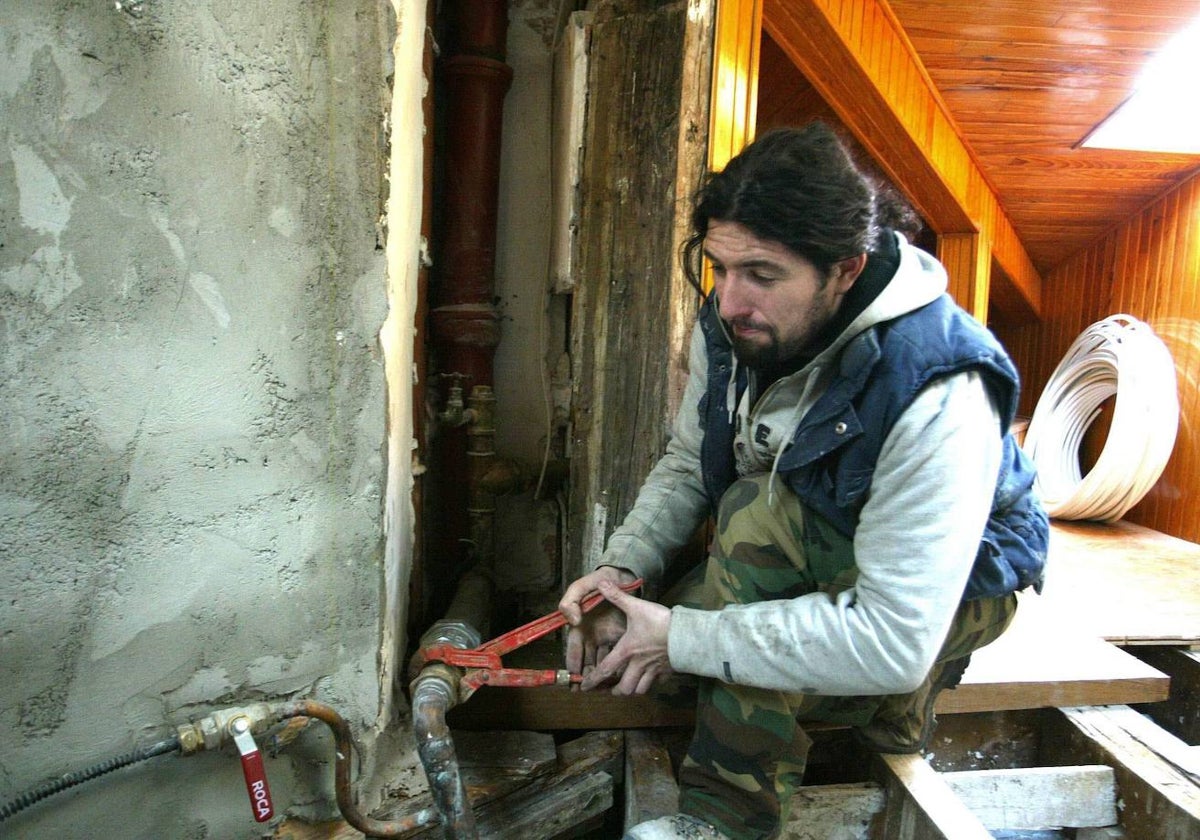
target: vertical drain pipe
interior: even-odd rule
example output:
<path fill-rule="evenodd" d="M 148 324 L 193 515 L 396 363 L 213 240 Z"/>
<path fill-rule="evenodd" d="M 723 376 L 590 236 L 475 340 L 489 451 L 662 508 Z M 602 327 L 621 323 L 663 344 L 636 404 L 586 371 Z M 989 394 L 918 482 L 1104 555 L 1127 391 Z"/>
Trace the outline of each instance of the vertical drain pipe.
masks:
<path fill-rule="evenodd" d="M 496 247 L 503 103 L 514 74 L 505 62 L 508 21 L 506 0 L 450 0 L 446 4 L 448 58 L 442 60 L 440 78 L 445 99 L 442 209 L 440 246 L 429 326 L 437 367 L 446 389 L 459 388 L 468 395 L 493 386 L 493 357 L 500 338 L 499 315 L 494 304 Z M 439 555 L 448 562 L 442 567 L 453 574 L 459 573 L 472 559 L 492 554 L 490 546 L 477 544 L 468 512 L 471 473 L 468 429 L 443 427 L 439 447 L 438 483 L 442 489 Z"/>

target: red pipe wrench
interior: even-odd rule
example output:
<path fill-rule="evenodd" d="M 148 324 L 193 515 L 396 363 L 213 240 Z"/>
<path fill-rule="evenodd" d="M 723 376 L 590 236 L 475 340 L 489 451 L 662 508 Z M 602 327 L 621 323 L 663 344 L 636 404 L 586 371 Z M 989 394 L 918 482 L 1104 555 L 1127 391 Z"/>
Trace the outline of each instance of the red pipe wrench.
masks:
<path fill-rule="evenodd" d="M 561 612 L 555 611 L 497 637 L 474 648 L 465 649 L 446 644 L 432 645 L 421 649 L 416 656 L 417 666 L 421 668 L 433 663 L 440 663 L 464 669 L 459 685 L 459 702 L 465 701 L 479 688 L 486 685 L 500 687 L 529 687 L 578 683 L 583 678 L 564 669 L 536 669 L 508 668 L 503 665 L 502 656 L 565 626 L 566 620 Z M 604 600 L 604 596 L 596 590 L 581 601 L 581 612 L 588 612 Z M 624 592 L 631 592 L 641 587 L 643 582 L 640 578 L 629 583 L 619 585 Z"/>

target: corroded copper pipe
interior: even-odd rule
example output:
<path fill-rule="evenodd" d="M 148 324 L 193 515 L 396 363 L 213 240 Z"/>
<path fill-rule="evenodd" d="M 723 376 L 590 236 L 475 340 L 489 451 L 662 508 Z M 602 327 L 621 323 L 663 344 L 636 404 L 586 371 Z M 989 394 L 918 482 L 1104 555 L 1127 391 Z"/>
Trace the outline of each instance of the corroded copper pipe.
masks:
<path fill-rule="evenodd" d="M 332 730 L 335 741 L 335 790 L 338 806 L 346 822 L 369 837 L 390 838 L 406 837 L 422 828 L 436 825 L 439 820 L 439 813 L 433 808 L 426 808 L 401 820 L 381 821 L 363 814 L 355 801 L 351 779 L 351 761 L 355 746 L 349 725 L 342 716 L 329 706 L 312 700 L 299 700 L 283 704 L 277 714 L 279 720 L 295 717 L 306 717 L 321 720 Z"/>

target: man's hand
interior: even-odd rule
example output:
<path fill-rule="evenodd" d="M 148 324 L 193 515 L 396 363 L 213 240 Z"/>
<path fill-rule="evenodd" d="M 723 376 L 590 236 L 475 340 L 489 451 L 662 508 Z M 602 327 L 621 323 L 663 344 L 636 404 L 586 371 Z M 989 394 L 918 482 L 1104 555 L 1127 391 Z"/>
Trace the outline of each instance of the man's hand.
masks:
<path fill-rule="evenodd" d="M 603 566 L 577 580 L 567 588 L 559 604 L 559 609 L 570 626 L 567 637 L 565 663 L 568 671 L 575 674 L 586 674 L 605 657 L 625 632 L 625 616 L 620 610 L 607 603 L 601 604 L 585 615 L 582 611 L 581 602 L 589 595 L 597 590 L 602 579 L 629 584 L 637 578 L 634 574 L 626 570 L 610 566 Z"/>
<path fill-rule="evenodd" d="M 605 574 L 594 583 L 606 600 L 624 617 L 625 632 L 614 640 L 607 642 L 608 649 L 602 653 L 598 647 L 594 666 L 585 670 L 581 690 L 588 690 L 615 682 L 611 692 L 618 695 L 645 694 L 658 679 L 673 673 L 668 656 L 668 637 L 671 615 L 670 610 L 664 606 L 627 594 L 615 585 L 611 576 Z M 570 639 L 568 639 L 568 657 L 570 657 Z M 598 607 L 594 614 L 604 607 Z"/>

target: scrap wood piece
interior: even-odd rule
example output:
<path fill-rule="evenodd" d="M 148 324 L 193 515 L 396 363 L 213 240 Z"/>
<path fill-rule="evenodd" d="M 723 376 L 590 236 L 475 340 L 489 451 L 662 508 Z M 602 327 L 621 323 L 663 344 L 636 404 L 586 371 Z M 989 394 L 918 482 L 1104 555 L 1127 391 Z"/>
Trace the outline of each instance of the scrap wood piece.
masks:
<path fill-rule="evenodd" d="M 944 779 L 918 754 L 891 755 L 882 753 L 879 757 L 879 766 L 887 794 L 887 802 L 882 837 L 886 840 L 992 840 L 992 835 L 950 788 Z"/>
<path fill-rule="evenodd" d="M 510 794 L 475 807 L 476 823 L 481 837 L 511 838 L 519 836 L 524 840 L 537 840 L 552 837 L 573 826 L 579 825 L 613 807 L 612 780 L 620 771 L 625 738 L 618 732 L 602 731 L 589 733 L 559 746 L 557 768 L 551 773 L 536 777 L 528 784 Z M 424 838 L 440 837 L 436 830 L 422 832 L 414 836 Z"/>
<path fill-rule="evenodd" d="M 1018 768 L 949 772 L 941 774 L 950 788 L 988 829 L 1031 830 L 1114 826 L 1118 823 L 1114 769 L 1106 765 Z"/>
<path fill-rule="evenodd" d="M 1152 837 L 1156 840 L 1189 840 L 1200 834 L 1200 786 L 1131 733 L 1124 724 L 1121 706 L 1115 710 L 1103 707 L 1062 708 L 1048 726 L 1043 741 L 1043 753 L 1048 757 L 1061 756 L 1068 763 L 1105 763 L 1113 767 L 1116 777 L 1121 810 L 1121 824 L 1131 837 Z"/>
<path fill-rule="evenodd" d="M 485 839 L 508 840 L 518 837 L 522 840 L 549 840 L 576 826 L 580 826 L 605 813 L 613 806 L 613 778 L 605 771 L 596 771 L 577 778 L 570 778 L 555 786 L 537 790 L 526 787 L 509 796 L 496 801 L 476 815 L 478 836 Z M 428 832 L 418 836 L 442 837 Z"/>
<path fill-rule="evenodd" d="M 876 782 L 801 786 L 792 798 L 789 816 L 781 830 L 780 840 L 868 840 L 878 834 L 872 829 L 882 818 L 887 802 L 883 787 Z"/>
<path fill-rule="evenodd" d="M 499 732 L 453 732 L 452 736 L 459 765 L 465 776 L 529 778 L 553 771 L 557 764 L 558 758 L 553 736 L 547 733 L 520 731 L 503 731 Z"/>

